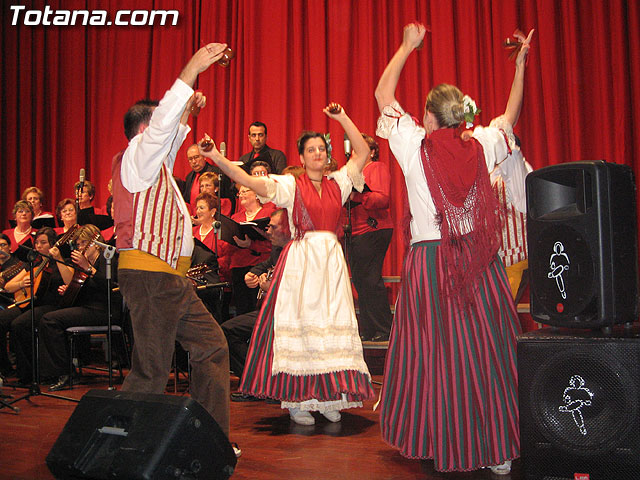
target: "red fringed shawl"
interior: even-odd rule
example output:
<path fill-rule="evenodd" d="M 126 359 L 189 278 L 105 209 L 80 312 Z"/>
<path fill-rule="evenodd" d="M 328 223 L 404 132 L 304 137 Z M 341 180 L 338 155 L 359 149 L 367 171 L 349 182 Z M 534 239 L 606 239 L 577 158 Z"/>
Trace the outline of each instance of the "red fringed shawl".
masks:
<path fill-rule="evenodd" d="M 447 273 L 449 281 L 442 285 L 445 295 L 455 295 L 468 300 L 474 282 L 494 258 L 499 247 L 501 224 L 498 201 L 491 187 L 482 147 L 474 138 L 467 141 L 462 140 L 455 129 L 445 128 L 434 131 L 429 137 L 424 139 L 421 148 L 421 157 L 428 186 L 437 212 L 441 235 L 441 247 Z"/>

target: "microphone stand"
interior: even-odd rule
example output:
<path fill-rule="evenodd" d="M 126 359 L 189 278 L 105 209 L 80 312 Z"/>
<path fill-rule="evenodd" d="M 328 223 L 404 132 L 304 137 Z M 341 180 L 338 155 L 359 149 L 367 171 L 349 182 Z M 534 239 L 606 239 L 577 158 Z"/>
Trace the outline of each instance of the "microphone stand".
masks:
<path fill-rule="evenodd" d="M 82 186 L 81 184 L 80 188 L 76 188 L 75 193 L 75 201 L 76 213 L 78 214 L 80 210 L 80 197 L 82 193 Z"/>
<path fill-rule="evenodd" d="M 352 200 L 348 199 L 346 208 L 347 212 L 347 224 L 343 225 L 344 237 L 344 250 L 345 260 L 348 265 L 349 263 L 349 255 L 351 244 L 352 223 L 351 220 L 351 201 Z M 346 152 L 344 152 L 348 162 L 350 158 L 351 154 Z"/>
<path fill-rule="evenodd" d="M 114 390 L 113 382 L 112 361 L 112 308 L 111 303 L 112 289 L 111 285 L 112 279 L 112 260 L 115 255 L 116 249 L 114 246 L 103 243 L 102 242 L 94 241 L 96 245 L 101 246 L 104 250 L 103 255 L 106 260 L 106 272 L 105 274 L 107 282 L 107 312 L 108 316 L 107 329 L 107 336 L 108 350 L 107 354 L 108 368 L 108 378 L 109 383 L 108 390 Z"/>
<path fill-rule="evenodd" d="M 19 413 L 19 408 L 11 406 L 15 403 L 24 399 L 29 399 L 34 396 L 42 396 L 64 400 L 72 402 L 79 403 L 80 400 L 55 394 L 42 392 L 39 383 L 39 348 L 38 329 L 36 328 L 35 311 L 34 271 L 34 263 L 38 255 L 57 262 L 59 261 L 47 255 L 41 254 L 30 248 L 22 246 L 24 248 L 29 250 L 28 257 L 31 291 L 30 306 L 31 316 L 32 350 L 32 383 L 28 387 L 28 392 L 21 396 L 6 403 L 15 411 Z M 15 389 L 18 386 L 12 385 Z M 60 262 L 66 265 L 68 265 L 64 262 Z M 5 405 L 0 405 L 1 408 Z M 74 266 L 73 268 L 79 269 Z"/>
<path fill-rule="evenodd" d="M 214 220 L 213 224 L 214 232 L 214 248 L 216 256 L 216 260 L 219 256 L 218 253 L 218 241 L 221 236 L 221 222 L 218 220 Z M 221 201 L 222 183 L 222 179 L 223 175 L 221 171 L 218 175 L 218 181 L 217 204 L 217 215 L 221 215 Z"/>
<path fill-rule="evenodd" d="M 214 219 L 213 225 L 214 229 L 214 249 L 216 257 L 216 262 L 218 262 L 218 268 L 220 268 L 219 261 L 219 249 L 218 242 L 221 237 L 221 222 L 219 219 L 222 214 L 221 209 L 221 203 L 222 183 L 223 175 L 221 169 L 219 174 L 218 172 L 218 181 L 217 204 L 217 211 L 218 219 Z M 220 288 L 218 292 L 218 302 L 220 306 L 220 310 L 216 312 L 220 314 L 224 313 L 224 288 Z"/>

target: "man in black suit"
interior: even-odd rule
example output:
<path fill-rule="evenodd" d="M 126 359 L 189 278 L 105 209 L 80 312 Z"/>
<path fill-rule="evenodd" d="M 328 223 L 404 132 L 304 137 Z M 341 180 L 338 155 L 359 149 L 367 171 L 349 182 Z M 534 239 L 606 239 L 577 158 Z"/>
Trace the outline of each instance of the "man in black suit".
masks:
<path fill-rule="evenodd" d="M 187 158 L 192 170 L 187 175 L 184 181 L 179 184 L 185 202 L 195 207 L 195 198 L 200 193 L 198 180 L 201 174 L 207 172 L 216 172 L 216 167 L 206 161 L 205 157 L 201 156 L 199 153 L 198 147 L 195 143 L 187 149 Z"/>
<path fill-rule="evenodd" d="M 272 173 L 280 174 L 287 165 L 286 156 L 282 151 L 270 148 L 267 144 L 267 127 L 263 122 L 255 121 L 249 127 L 248 138 L 253 148 L 252 151 L 241 156 L 239 160 L 243 163 L 243 167 L 248 173 L 254 161 L 264 161 L 270 165 Z"/>

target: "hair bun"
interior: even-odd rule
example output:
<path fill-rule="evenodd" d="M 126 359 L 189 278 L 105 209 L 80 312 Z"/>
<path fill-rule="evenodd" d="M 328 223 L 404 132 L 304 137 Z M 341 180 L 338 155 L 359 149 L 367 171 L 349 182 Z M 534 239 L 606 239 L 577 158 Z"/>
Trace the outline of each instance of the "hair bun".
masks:
<path fill-rule="evenodd" d="M 464 105 L 461 101 L 460 103 L 454 103 L 451 107 L 451 113 L 452 111 L 453 118 L 457 123 L 465 121 L 464 120 Z"/>

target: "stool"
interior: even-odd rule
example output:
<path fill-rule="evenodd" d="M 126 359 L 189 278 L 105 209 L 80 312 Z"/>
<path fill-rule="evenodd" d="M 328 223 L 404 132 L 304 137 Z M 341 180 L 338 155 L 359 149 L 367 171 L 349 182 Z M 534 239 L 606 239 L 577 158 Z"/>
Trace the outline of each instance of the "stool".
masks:
<path fill-rule="evenodd" d="M 75 339 L 84 335 L 105 335 L 107 339 L 107 348 L 111 350 L 112 346 L 109 341 L 108 328 L 105 324 L 104 326 L 76 326 L 67 328 L 65 332 L 69 340 L 69 357 L 70 359 L 69 364 L 70 368 L 69 375 L 69 389 L 73 388 L 73 382 L 74 368 L 73 361 L 75 348 Z M 117 335 L 121 339 L 128 362 L 130 363 L 129 357 L 130 357 L 124 333 L 121 327 L 117 325 L 111 325 L 111 336 Z M 122 362 L 120 358 L 118 358 L 118 365 L 121 382 L 123 379 Z M 107 368 L 112 369 L 111 364 Z"/>

